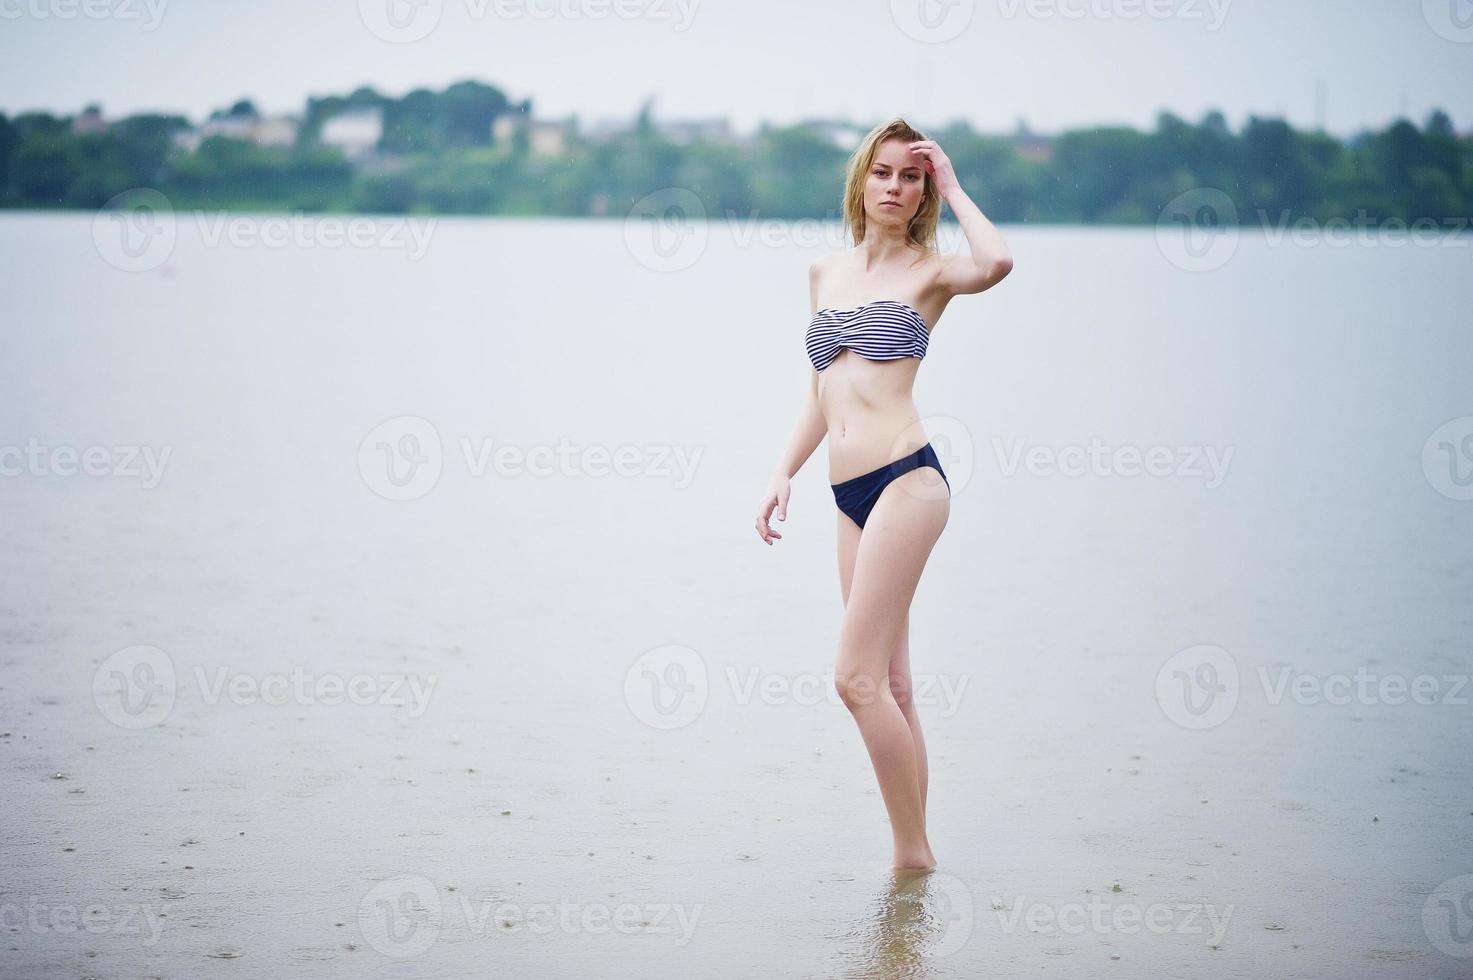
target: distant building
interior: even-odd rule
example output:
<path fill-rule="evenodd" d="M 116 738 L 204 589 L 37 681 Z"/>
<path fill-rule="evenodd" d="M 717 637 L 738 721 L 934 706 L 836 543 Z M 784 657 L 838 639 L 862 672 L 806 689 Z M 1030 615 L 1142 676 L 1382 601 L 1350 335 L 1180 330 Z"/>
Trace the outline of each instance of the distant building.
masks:
<path fill-rule="evenodd" d="M 1040 162 L 1046 161 L 1052 156 L 1053 138 L 1030 131 L 1022 120 L 1019 120 L 1017 128 L 1011 138 L 1012 146 L 1021 158 Z"/>
<path fill-rule="evenodd" d="M 519 127 L 525 124 L 525 117 L 518 113 L 504 113 L 497 116 L 492 125 L 491 130 L 492 144 L 497 145 L 505 144 L 510 141 Z"/>
<path fill-rule="evenodd" d="M 296 144 L 299 128 L 297 120 L 289 116 L 280 116 L 259 119 L 252 138 L 256 145 L 264 147 L 289 148 Z"/>
<path fill-rule="evenodd" d="M 696 120 L 656 121 L 655 126 L 658 133 L 672 142 L 683 145 L 698 141 L 729 143 L 734 139 L 733 132 L 727 119 L 721 118 Z"/>
<path fill-rule="evenodd" d="M 805 127 L 820 135 L 837 148 L 846 152 L 853 152 L 869 130 L 850 123 L 816 120 L 803 123 Z"/>
<path fill-rule="evenodd" d="M 108 123 L 104 121 L 100 109 L 96 106 L 89 106 L 72 121 L 71 130 L 74 134 L 96 134 L 106 132 L 108 128 Z"/>
<path fill-rule="evenodd" d="M 533 120 L 530 125 L 529 136 L 531 154 L 541 156 L 560 156 L 567 152 L 571 126 L 570 121 Z"/>
<path fill-rule="evenodd" d="M 604 142 L 617 136 L 634 130 L 636 125 L 635 120 L 629 119 L 603 118 L 589 123 L 583 130 L 585 136 L 593 142 Z"/>
<path fill-rule="evenodd" d="M 332 117 L 324 123 L 321 130 L 320 139 L 323 144 L 341 150 L 349 159 L 359 160 L 373 155 L 383 134 L 382 109 L 375 108 L 349 111 Z"/>
<path fill-rule="evenodd" d="M 208 120 L 199 128 L 200 140 L 207 139 L 214 136 L 219 136 L 246 141 L 252 139 L 258 119 L 255 115 L 223 115 Z"/>
<path fill-rule="evenodd" d="M 567 152 L 573 128 L 572 117 L 561 120 L 547 120 L 531 119 L 521 114 L 503 114 L 497 118 L 492 127 L 493 143 L 503 146 L 509 144 L 521 130 L 527 134 L 529 152 L 535 156 L 561 156 Z"/>
<path fill-rule="evenodd" d="M 204 140 L 213 137 L 222 137 L 247 141 L 264 148 L 289 148 L 295 145 L 299 129 L 299 122 L 291 116 L 269 117 L 265 118 L 252 114 L 217 115 L 196 128 L 177 132 L 172 136 L 173 143 L 191 153 L 195 152 Z"/>
<path fill-rule="evenodd" d="M 724 118 L 681 120 L 651 119 L 650 123 L 657 135 L 666 140 L 679 145 L 688 145 L 697 141 L 724 143 L 736 143 L 739 139 L 729 120 Z M 615 118 L 605 118 L 593 121 L 583 129 L 583 134 L 592 142 L 603 142 L 634 131 L 640 126 L 638 117 L 625 119 Z"/>
<path fill-rule="evenodd" d="M 171 137 L 173 145 L 191 154 L 197 151 L 202 140 L 199 129 L 191 128 L 177 131 Z"/>

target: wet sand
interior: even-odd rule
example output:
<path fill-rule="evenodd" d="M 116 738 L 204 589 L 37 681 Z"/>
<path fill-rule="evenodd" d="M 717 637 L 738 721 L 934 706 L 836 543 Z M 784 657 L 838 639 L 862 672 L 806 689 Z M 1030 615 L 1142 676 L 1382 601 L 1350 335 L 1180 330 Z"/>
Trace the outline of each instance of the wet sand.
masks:
<path fill-rule="evenodd" d="M 1240 276 L 1270 267 L 1321 284 L 1425 278 L 1444 287 L 1413 333 L 1391 334 L 1374 295 L 1337 319 L 1338 353 L 1291 302 L 1268 323 L 1234 280 L 1199 279 L 1213 313 L 1183 339 L 1179 295 L 1136 290 L 1155 246 L 1140 234 L 1020 231 L 1020 255 L 1121 278 L 1118 320 L 1098 323 L 1100 305 L 1019 272 L 977 322 L 948 311 L 927 362 L 921 404 L 971 428 L 951 465 L 971 471 L 913 605 L 911 645 L 931 765 L 928 817 L 939 869 L 923 877 L 891 874 L 888 821 L 855 726 L 828 686 L 841 616 L 822 448 L 797 482 L 785 539 L 770 550 L 754 539 L 750 513 L 793 401 L 769 396 L 736 419 L 746 378 L 771 352 L 734 353 L 720 370 L 694 376 L 679 309 L 664 324 L 632 308 L 579 341 L 531 329 L 487 336 L 483 296 L 467 282 L 495 225 L 452 224 L 412 270 L 375 257 L 201 253 L 182 241 L 173 277 L 122 277 L 85 265 L 87 225 L 4 218 L 0 238 L 21 282 L 83 267 L 87 289 L 21 299 L 0 348 L 0 381 L 15 409 L 0 443 L 172 447 L 163 477 L 28 475 L 0 478 L 4 572 L 0 616 L 0 763 L 5 775 L 0 975 L 17 977 L 892 976 L 1462 977 L 1473 961 L 1460 904 L 1473 885 L 1473 803 L 1467 649 L 1471 505 L 1437 493 L 1416 461 L 1429 431 L 1468 408 L 1455 370 L 1469 351 L 1449 312 L 1467 304 L 1438 255 L 1321 256 L 1243 249 Z M 1116 443 L 1236 446 L 1226 478 L 1004 475 L 991 437 L 1086 446 L 1092 432 Z M 640 476 L 471 474 L 457 438 L 554 447 L 562 435 L 583 446 L 660 445 L 702 452 L 690 485 L 653 465 Z M 431 419 L 444 445 L 442 476 L 423 495 L 403 500 L 360 450 L 378 424 L 404 415 Z M 673 307 L 704 302 L 723 270 L 738 269 L 772 313 L 773 344 L 799 341 L 777 318 L 791 297 L 759 294 L 796 256 L 714 253 L 674 289 Z M 501 256 L 512 276 L 549 242 L 591 268 L 618 247 L 619 229 L 558 227 Z M 500 317 L 584 324 L 598 288 L 539 313 L 508 292 Z M 219 291 L 246 272 L 264 285 L 221 309 Z M 1200 372 L 1158 372 L 1176 356 Z"/>

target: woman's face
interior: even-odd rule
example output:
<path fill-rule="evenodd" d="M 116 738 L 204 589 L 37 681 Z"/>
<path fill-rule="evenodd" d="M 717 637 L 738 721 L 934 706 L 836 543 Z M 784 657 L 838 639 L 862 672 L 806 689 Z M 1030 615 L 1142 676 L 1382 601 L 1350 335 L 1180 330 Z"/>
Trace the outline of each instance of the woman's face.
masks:
<path fill-rule="evenodd" d="M 909 142 L 897 139 L 885 141 L 878 149 L 865 183 L 865 210 L 869 220 L 884 224 L 894 224 L 905 228 L 918 210 L 925 187 L 924 158 L 909 151 Z"/>

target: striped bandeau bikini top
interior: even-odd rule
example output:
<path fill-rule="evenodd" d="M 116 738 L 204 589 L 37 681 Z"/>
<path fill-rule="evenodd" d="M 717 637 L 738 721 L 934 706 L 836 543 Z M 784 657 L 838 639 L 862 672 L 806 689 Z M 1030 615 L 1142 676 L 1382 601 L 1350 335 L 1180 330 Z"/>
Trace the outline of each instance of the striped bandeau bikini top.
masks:
<path fill-rule="evenodd" d="M 848 310 L 824 308 L 816 312 L 806 333 L 805 346 L 815 369 L 821 373 L 835 360 L 841 348 L 847 348 L 869 360 L 894 360 L 909 357 L 924 358 L 929 340 L 929 331 L 922 315 L 908 304 L 892 300 L 876 300 Z"/>

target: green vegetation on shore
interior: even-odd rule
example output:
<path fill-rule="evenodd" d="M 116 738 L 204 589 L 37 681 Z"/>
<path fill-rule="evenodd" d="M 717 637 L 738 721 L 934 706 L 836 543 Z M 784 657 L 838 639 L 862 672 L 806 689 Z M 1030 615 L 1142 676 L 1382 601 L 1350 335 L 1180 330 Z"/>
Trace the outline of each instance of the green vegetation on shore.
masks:
<path fill-rule="evenodd" d="M 364 87 L 346 97 L 313 98 L 288 128 L 289 140 L 265 141 L 219 131 L 260 119 L 248 101 L 216 114 L 199 131 L 179 115 L 145 114 L 103 122 L 95 111 L 74 118 L 33 111 L 0 119 L 0 207 L 14 209 L 97 209 L 125 190 L 146 187 L 162 192 L 176 208 L 483 215 L 620 216 L 650 192 L 677 186 L 694 192 L 710 217 L 836 218 L 846 152 L 843 134 L 867 129 L 824 122 L 763 129 L 749 139 L 684 136 L 642 113 L 621 131 L 586 134 L 576 124 L 533 123 L 530 102 L 512 103 L 495 87 L 465 81 L 438 93 L 420 89 L 398 99 Z M 1169 200 L 1190 189 L 1213 188 L 1224 192 L 1242 215 L 1264 213 L 1272 221 L 1351 219 L 1453 222 L 1473 214 L 1473 139 L 1457 136 L 1446 113 L 1435 111 L 1420 128 L 1406 119 L 1345 141 L 1321 132 L 1299 132 L 1281 120 L 1253 117 L 1235 134 L 1216 111 L 1194 124 L 1163 112 L 1152 133 L 1108 125 L 1052 135 L 981 135 L 961 122 L 930 132 L 950 157 L 966 190 L 995 222 L 1154 223 Z M 325 125 L 354 113 L 373 120 L 372 142 L 358 154 L 323 138 Z"/>

